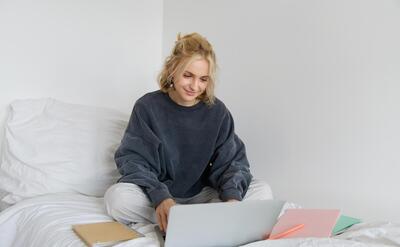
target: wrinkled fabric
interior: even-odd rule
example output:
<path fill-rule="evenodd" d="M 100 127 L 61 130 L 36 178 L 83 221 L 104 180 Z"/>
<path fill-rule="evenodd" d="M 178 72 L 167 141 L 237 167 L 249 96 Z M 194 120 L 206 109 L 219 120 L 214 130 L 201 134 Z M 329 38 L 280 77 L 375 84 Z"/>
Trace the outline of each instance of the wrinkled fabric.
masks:
<path fill-rule="evenodd" d="M 59 193 L 40 196 L 22 201 L 8 208 L 0 213 L 0 245 L 3 247 L 51 247 L 55 246 L 60 247 L 84 247 L 85 245 L 72 230 L 72 225 L 79 224 L 100 222 L 113 220 L 106 213 L 103 202 L 103 198 L 90 197 L 71 193 Z M 400 224 L 388 222 L 368 222 L 359 224 L 353 226 L 341 234 L 332 238 L 310 238 L 267 240 L 255 242 L 245 245 L 245 247 L 337 247 L 363 247 L 367 246 L 378 247 L 400 246 Z M 159 231 L 155 224 L 134 224 L 132 227 L 145 235 L 145 237 L 124 242 L 118 245 L 120 247 L 140 247 L 148 246 L 155 247 L 162 246 L 163 241 Z M 299 207 L 291 202 L 283 208 L 288 208 Z"/>

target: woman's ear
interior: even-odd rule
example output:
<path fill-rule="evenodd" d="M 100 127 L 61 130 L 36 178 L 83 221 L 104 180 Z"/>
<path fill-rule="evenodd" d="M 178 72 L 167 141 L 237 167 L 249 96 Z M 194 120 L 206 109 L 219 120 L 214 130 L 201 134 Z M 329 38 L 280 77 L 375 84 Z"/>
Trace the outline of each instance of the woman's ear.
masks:
<path fill-rule="evenodd" d="M 169 89 L 170 88 L 174 87 L 173 86 L 173 77 L 169 78 L 167 81 Z"/>

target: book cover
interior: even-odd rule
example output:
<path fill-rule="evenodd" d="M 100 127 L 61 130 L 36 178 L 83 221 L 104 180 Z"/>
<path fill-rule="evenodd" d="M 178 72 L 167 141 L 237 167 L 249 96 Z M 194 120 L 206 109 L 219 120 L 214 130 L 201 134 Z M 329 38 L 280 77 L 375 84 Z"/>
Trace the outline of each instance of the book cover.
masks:
<path fill-rule="evenodd" d="M 294 231 L 289 234 L 285 235 L 284 238 L 316 237 L 330 237 L 333 229 L 339 217 L 340 210 L 336 209 L 307 209 L 299 208 L 297 209 L 287 209 L 283 215 L 278 219 L 278 221 L 273 228 L 270 236 L 275 236 L 295 227 L 299 225 L 304 225 L 301 229 Z"/>
<path fill-rule="evenodd" d="M 142 234 L 132 229 L 121 223 L 117 222 L 98 222 L 100 223 L 81 224 L 72 226 L 73 231 L 83 240 L 87 246 L 110 246 L 118 243 L 124 241 L 133 239 L 144 236 Z"/>
<path fill-rule="evenodd" d="M 361 220 L 356 218 L 348 217 L 350 216 L 341 215 L 335 226 L 333 230 L 333 234 L 336 235 L 341 233 L 347 229 L 348 228 L 355 224 L 361 223 Z"/>

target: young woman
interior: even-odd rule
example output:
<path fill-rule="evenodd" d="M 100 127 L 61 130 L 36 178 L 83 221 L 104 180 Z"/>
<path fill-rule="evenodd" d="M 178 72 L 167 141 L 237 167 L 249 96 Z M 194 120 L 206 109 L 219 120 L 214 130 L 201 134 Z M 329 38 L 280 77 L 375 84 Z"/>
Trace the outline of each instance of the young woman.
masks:
<path fill-rule="evenodd" d="M 216 58 L 211 44 L 203 37 L 195 32 L 182 37 L 178 36 L 171 54 L 166 60 L 162 71 L 159 76 L 160 90 L 146 94 L 136 101 L 127 129 L 115 156 L 117 166 L 122 176 L 118 183 L 109 188 L 105 195 L 105 202 L 108 213 L 117 220 L 124 223 L 137 222 L 147 222 L 158 223 L 162 232 L 167 229 L 169 209 L 177 203 L 185 204 L 224 201 L 238 201 L 250 199 L 272 199 L 272 194 L 269 185 L 261 181 L 253 180 L 250 172 L 244 144 L 234 132 L 234 122 L 232 116 L 224 104 L 214 96 L 214 89 L 216 69 Z"/>

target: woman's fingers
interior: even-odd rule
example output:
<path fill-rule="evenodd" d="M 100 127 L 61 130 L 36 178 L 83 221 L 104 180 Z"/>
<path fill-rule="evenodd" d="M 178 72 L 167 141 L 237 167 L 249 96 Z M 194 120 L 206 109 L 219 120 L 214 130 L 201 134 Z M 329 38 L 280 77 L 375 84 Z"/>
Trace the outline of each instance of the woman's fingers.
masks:
<path fill-rule="evenodd" d="M 160 230 L 166 232 L 168 223 L 168 219 L 169 211 L 172 206 L 176 204 L 174 200 L 169 198 L 167 199 L 166 199 L 157 206 L 156 211 L 157 220 L 160 227 Z"/>
<path fill-rule="evenodd" d="M 163 227 L 163 231 L 166 232 L 167 226 L 167 216 L 165 212 L 165 209 L 161 211 L 161 218 Z"/>
<path fill-rule="evenodd" d="M 160 208 L 162 209 L 158 210 L 157 215 L 157 219 L 159 227 L 160 225 L 160 230 L 165 232 L 167 227 L 167 216 L 165 212 L 165 209 L 164 208 Z"/>
<path fill-rule="evenodd" d="M 161 231 L 164 231 L 161 217 L 161 213 L 158 211 L 156 215 L 157 215 L 157 221 Z"/>

